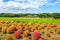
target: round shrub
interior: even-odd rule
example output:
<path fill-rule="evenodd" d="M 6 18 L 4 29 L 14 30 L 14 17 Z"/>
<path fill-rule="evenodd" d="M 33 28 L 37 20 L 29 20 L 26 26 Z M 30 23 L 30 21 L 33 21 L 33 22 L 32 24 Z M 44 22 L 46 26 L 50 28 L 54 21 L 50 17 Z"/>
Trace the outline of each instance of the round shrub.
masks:
<path fill-rule="evenodd" d="M 9 34 L 6 35 L 4 40 L 14 40 L 14 38 Z"/>
<path fill-rule="evenodd" d="M 40 36 L 41 37 L 39 32 L 38 31 L 34 31 L 32 34 L 32 40 L 39 40 Z"/>
<path fill-rule="evenodd" d="M 29 35 L 28 36 L 29 32 L 27 29 L 26 31 L 25 30 L 23 34 L 23 38 L 26 37 L 30 36 Z"/>
<path fill-rule="evenodd" d="M 58 34 L 60 34 L 60 29 L 57 29 L 56 32 Z"/>
<path fill-rule="evenodd" d="M 21 29 L 18 30 L 14 32 L 14 36 L 17 40 L 19 38 L 22 32 Z"/>
<path fill-rule="evenodd" d="M 7 29 L 7 33 L 11 33 L 15 31 L 15 28 L 16 27 L 12 26 Z"/>
<path fill-rule="evenodd" d="M 26 37 L 21 40 L 31 40 L 27 37 Z"/>
<path fill-rule="evenodd" d="M 7 27 L 3 27 L 2 29 L 2 33 L 6 33 L 7 29 Z"/>

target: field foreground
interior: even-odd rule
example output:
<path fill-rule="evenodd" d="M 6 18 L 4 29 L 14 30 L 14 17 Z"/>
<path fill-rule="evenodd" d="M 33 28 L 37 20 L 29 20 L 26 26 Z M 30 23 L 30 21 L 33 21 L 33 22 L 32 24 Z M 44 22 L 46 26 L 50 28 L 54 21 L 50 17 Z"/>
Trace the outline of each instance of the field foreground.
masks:
<path fill-rule="evenodd" d="M 5 18 L 7 17 L 3 18 L 4 17 L 0 18 L 0 40 L 60 40 L 60 19 L 55 19 L 57 20 L 50 18 Z"/>

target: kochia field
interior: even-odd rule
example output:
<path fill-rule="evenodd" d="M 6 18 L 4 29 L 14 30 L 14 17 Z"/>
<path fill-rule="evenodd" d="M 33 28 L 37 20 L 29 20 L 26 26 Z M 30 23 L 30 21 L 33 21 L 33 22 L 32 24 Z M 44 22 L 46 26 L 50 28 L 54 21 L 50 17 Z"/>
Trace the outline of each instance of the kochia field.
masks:
<path fill-rule="evenodd" d="M 60 19 L 46 18 L 19 18 L 15 17 L 17 18 L 5 17 L 0 17 L 0 40 L 60 40 Z"/>

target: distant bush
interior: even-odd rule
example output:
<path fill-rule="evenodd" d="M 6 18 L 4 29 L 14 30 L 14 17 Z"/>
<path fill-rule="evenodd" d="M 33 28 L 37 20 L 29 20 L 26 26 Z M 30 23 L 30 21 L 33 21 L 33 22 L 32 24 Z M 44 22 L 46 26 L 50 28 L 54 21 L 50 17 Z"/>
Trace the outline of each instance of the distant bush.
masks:
<path fill-rule="evenodd" d="M 56 13 L 39 13 L 35 14 L 31 13 L 30 14 L 28 13 L 24 14 L 24 13 L 15 14 L 11 13 L 0 13 L 0 17 L 32 17 L 37 18 L 35 17 L 44 18 L 54 18 L 55 19 L 60 18 L 60 13 L 54 12 Z"/>
<path fill-rule="evenodd" d="M 60 13 L 54 13 L 53 12 L 52 17 L 56 19 L 60 18 Z"/>

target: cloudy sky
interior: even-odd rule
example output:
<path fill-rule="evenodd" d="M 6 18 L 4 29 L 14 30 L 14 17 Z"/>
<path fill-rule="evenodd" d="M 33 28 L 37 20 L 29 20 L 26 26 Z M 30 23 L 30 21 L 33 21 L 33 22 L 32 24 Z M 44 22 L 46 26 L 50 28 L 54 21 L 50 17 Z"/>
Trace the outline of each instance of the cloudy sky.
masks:
<path fill-rule="evenodd" d="M 0 14 L 1 12 L 10 13 L 35 13 L 48 12 L 60 12 L 60 0 L 0 0 Z"/>

